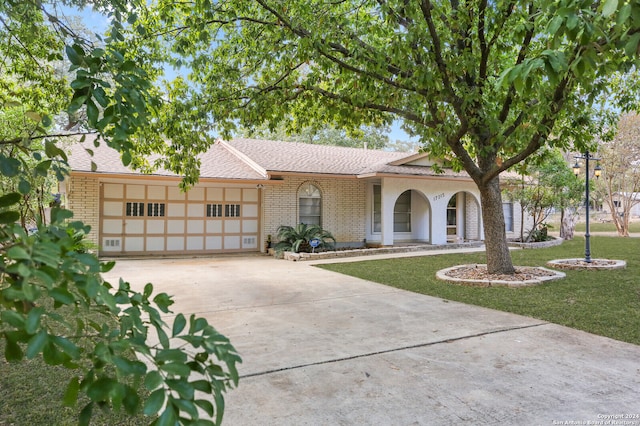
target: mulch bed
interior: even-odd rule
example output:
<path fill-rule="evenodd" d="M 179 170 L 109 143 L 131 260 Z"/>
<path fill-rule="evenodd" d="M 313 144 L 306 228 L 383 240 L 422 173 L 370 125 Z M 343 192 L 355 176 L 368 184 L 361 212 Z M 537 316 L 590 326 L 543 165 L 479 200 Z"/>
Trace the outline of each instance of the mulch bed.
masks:
<path fill-rule="evenodd" d="M 451 270 L 446 273 L 446 276 L 453 278 L 468 280 L 505 281 L 526 281 L 545 277 L 554 276 L 555 272 L 533 267 L 515 267 L 516 272 L 514 275 L 498 274 L 489 274 L 487 271 L 486 265 L 475 265 L 471 266 L 464 266 Z"/>

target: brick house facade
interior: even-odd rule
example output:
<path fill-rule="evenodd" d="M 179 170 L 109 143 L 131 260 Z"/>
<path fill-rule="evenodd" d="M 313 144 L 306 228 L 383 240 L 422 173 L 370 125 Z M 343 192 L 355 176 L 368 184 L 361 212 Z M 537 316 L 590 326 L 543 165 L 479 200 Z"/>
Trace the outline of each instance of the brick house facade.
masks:
<path fill-rule="evenodd" d="M 117 153 L 107 147 L 93 148 L 92 158 L 80 143 L 73 147 L 69 157 L 71 168 L 70 178 L 60 185 L 63 200 L 78 219 L 93 227 L 89 239 L 98 246 L 101 255 L 189 254 L 264 251 L 269 235 L 273 241 L 281 224 L 293 226 L 301 222 L 318 223 L 335 236 L 339 246 L 359 247 L 365 244 L 391 245 L 403 242 L 418 242 L 435 244 L 484 239 L 478 189 L 466 174 L 446 169 L 443 174 L 434 172 L 427 154 L 413 154 L 269 141 L 238 139 L 228 142 L 218 141 L 201 159 L 200 182 L 185 194 L 178 189 L 180 177 L 164 171 L 145 176 L 123 167 Z M 518 216 L 511 205 L 504 204 L 509 237 L 519 228 Z M 99 167 L 95 172 L 91 168 L 92 161 Z"/>

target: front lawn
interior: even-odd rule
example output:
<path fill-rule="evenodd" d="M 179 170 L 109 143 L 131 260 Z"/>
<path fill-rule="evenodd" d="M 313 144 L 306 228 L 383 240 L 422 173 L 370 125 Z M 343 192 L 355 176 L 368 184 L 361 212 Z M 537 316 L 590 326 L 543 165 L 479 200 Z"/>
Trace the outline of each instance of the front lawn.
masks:
<path fill-rule="evenodd" d="M 623 341 L 640 345 L 640 239 L 596 236 L 591 238 L 592 258 L 622 259 L 627 262 L 627 269 L 604 271 L 566 271 L 567 278 L 536 286 L 516 289 L 500 287 L 488 288 L 468 287 L 445 283 L 436 279 L 435 274 L 437 270 L 456 265 L 470 263 L 486 263 L 484 253 L 456 254 L 364 261 L 348 263 L 317 265 L 322 268 L 422 294 L 528 316 Z M 572 241 L 567 241 L 559 246 L 543 249 L 512 250 L 513 265 L 545 266 L 548 260 L 564 258 L 580 258 L 584 256 L 584 238 L 577 237 Z"/>

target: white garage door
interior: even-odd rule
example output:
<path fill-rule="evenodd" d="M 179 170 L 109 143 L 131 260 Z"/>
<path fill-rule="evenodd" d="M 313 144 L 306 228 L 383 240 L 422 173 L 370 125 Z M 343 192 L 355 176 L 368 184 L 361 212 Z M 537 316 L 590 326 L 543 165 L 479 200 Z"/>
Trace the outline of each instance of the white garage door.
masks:
<path fill-rule="evenodd" d="M 101 189 L 101 254 L 111 255 L 162 254 L 187 254 L 258 251 L 259 207 L 259 193 L 257 188 L 231 188 L 198 186 L 184 193 L 176 186 L 117 183 L 103 183 Z"/>

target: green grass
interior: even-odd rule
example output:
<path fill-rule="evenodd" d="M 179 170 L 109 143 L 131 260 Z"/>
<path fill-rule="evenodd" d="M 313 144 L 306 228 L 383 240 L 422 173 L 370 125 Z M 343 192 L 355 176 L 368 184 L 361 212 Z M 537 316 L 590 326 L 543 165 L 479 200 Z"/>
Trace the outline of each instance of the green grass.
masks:
<path fill-rule="evenodd" d="M 590 232 L 617 232 L 616 228 L 614 224 L 610 222 L 600 223 L 602 222 L 590 222 Z M 629 233 L 640 233 L 640 222 L 636 221 L 629 224 Z M 575 232 L 581 233 L 579 232 L 585 233 L 585 224 L 584 222 L 576 224 Z"/>
<path fill-rule="evenodd" d="M 41 356 L 19 362 L 7 362 L 4 358 L 5 345 L 4 337 L 0 335 L 0 382 L 0 426 L 19 425 L 53 425 L 58 426 L 77 425 L 80 412 L 89 401 L 88 397 L 79 396 L 78 404 L 74 407 L 63 407 L 63 397 L 69 381 L 76 375 L 80 374 L 80 370 L 69 370 L 61 366 L 46 365 Z M 94 406 L 91 424 L 108 426 L 113 425 L 146 425 L 152 422 L 153 418 L 143 416 L 141 413 L 134 416 L 128 416 L 123 409 L 115 411 Z M 139 391 L 140 395 L 148 394 L 141 384 Z M 94 320 L 103 321 L 104 317 L 94 317 Z M 57 312 L 63 314 L 63 309 Z M 69 322 L 76 322 L 71 318 Z"/>
<path fill-rule="evenodd" d="M 592 258 L 622 259 L 627 262 L 627 269 L 603 271 L 566 271 L 566 278 L 537 286 L 521 288 L 484 288 L 455 285 L 440 281 L 435 278 L 436 271 L 451 266 L 469 263 L 486 263 L 484 253 L 442 255 L 367 261 L 348 263 L 317 265 L 322 268 L 422 294 L 523 315 L 574 328 L 634 344 L 640 344 L 640 239 L 596 236 L 591 238 Z M 578 237 L 559 246 L 545 249 L 516 250 L 512 252 L 514 265 L 545 266 L 547 261 L 554 259 L 584 257 L 584 239 Z"/>

